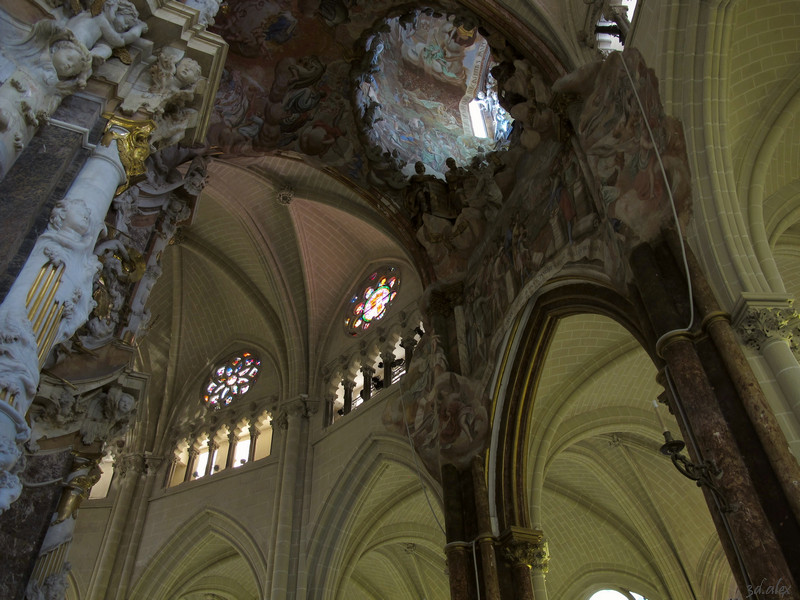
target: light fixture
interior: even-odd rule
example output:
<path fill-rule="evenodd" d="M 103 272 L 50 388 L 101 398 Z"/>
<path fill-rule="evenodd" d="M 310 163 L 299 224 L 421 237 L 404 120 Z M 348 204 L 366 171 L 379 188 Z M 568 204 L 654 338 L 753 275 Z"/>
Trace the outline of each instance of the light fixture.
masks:
<path fill-rule="evenodd" d="M 660 453 L 671 458 L 672 462 L 680 473 L 700 486 L 706 485 L 717 498 L 723 511 L 727 512 L 731 510 L 727 502 L 714 482 L 722 477 L 722 471 L 713 461 L 709 462 L 702 461 L 695 465 L 683 452 L 686 446 L 683 440 L 673 438 L 662 417 L 659 410 L 659 404 L 657 400 L 652 400 L 657 419 L 663 435 L 665 442 L 660 448 Z"/>

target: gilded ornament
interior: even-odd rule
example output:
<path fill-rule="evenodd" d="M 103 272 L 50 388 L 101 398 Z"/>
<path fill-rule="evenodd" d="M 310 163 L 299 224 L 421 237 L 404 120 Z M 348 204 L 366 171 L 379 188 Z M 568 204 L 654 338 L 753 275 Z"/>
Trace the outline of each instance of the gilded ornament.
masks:
<path fill-rule="evenodd" d="M 108 119 L 101 142 L 103 146 L 109 146 L 112 140 L 116 140 L 121 161 L 126 173 L 126 182 L 117 188 L 116 195 L 118 195 L 130 187 L 132 180 L 146 173 L 145 162 L 150 153 L 149 137 L 156 127 L 156 123 L 150 119 L 139 121 L 129 119 L 105 112 L 103 116 Z"/>

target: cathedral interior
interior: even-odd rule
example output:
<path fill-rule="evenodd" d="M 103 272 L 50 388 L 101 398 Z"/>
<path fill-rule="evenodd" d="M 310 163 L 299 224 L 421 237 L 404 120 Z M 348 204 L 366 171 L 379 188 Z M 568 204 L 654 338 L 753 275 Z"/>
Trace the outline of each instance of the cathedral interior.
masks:
<path fill-rule="evenodd" d="M 441 0 L 418 3 L 372 0 L 0 0 L 0 586 L 0 598 L 12 600 L 800 600 L 800 315 L 792 304 L 800 289 L 800 9 L 797 0 Z"/>

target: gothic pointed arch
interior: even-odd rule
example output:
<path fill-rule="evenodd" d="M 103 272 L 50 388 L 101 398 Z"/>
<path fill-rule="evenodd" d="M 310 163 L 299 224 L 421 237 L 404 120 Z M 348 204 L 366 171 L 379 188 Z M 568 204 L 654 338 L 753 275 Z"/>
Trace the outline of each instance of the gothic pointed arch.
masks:
<path fill-rule="evenodd" d="M 424 591 L 431 598 L 439 598 L 447 585 L 444 576 L 431 583 L 442 571 L 438 567 L 445 565 L 441 549 L 445 536 L 439 533 L 435 520 L 442 521 L 438 486 L 423 468 L 418 470 L 410 453 L 407 440 L 387 435 L 372 435 L 355 451 L 353 459 L 338 477 L 338 482 L 325 499 L 311 534 L 307 555 L 309 567 L 308 587 L 310 599 L 327 600 L 347 598 L 348 588 L 381 590 L 382 597 L 390 598 L 392 593 L 405 593 L 407 598 Z M 384 589 L 368 573 L 381 565 L 387 570 L 386 582 L 395 581 L 396 590 Z"/>
<path fill-rule="evenodd" d="M 218 510 L 206 508 L 187 520 L 153 556 L 139 578 L 130 596 L 131 600 L 171 600 L 196 591 L 198 587 L 221 586 L 225 589 L 209 590 L 225 598 L 251 597 L 262 599 L 265 587 L 266 559 L 258 545 L 246 528 L 234 518 Z M 204 581 L 203 571 L 215 563 L 222 567 L 222 571 Z M 222 585 L 228 575 L 228 585 Z"/>

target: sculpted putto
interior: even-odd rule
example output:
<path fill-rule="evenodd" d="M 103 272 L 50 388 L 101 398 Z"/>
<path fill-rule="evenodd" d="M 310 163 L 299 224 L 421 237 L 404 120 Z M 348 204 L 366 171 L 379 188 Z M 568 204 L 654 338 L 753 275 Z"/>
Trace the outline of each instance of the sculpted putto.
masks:
<path fill-rule="evenodd" d="M 72 31 L 76 37 L 91 53 L 95 64 L 100 64 L 112 56 L 112 49 L 126 46 L 134 41 L 147 31 L 147 25 L 139 19 L 138 11 L 130 0 L 106 0 L 100 13 L 93 17 L 89 11 L 81 12 L 67 21 L 66 27 Z"/>

